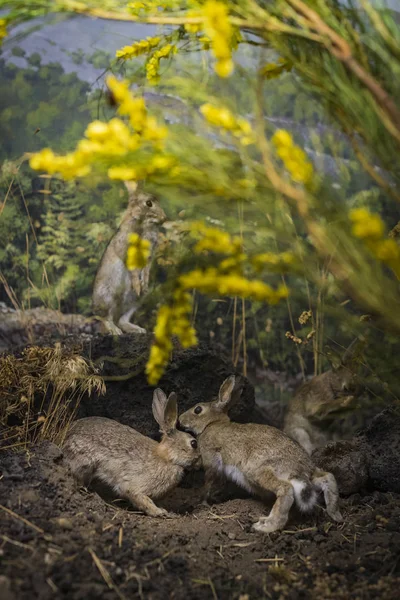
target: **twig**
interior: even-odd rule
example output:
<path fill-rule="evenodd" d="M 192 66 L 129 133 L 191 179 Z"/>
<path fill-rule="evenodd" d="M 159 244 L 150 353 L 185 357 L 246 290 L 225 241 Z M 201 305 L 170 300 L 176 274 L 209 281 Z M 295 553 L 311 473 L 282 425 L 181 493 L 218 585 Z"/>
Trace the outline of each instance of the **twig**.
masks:
<path fill-rule="evenodd" d="M 16 519 L 21 521 L 25 524 L 33 529 L 39 533 L 44 534 L 45 534 L 45 531 L 39 527 L 29 521 L 23 517 L 19 515 L 13 511 L 0 504 L 0 508 L 8 514 Z"/>
<path fill-rule="evenodd" d="M 32 552 L 34 549 L 33 547 L 27 544 L 22 543 L 16 540 L 13 540 L 2 534 L 1 536 L 4 541 L 16 546 L 31 550 Z"/>
<path fill-rule="evenodd" d="M 120 599 L 121 600 L 128 600 L 124 595 L 114 583 L 108 571 L 102 562 L 91 548 L 87 548 L 96 566 L 103 578 L 105 582 L 110 589 L 113 589 Z"/>

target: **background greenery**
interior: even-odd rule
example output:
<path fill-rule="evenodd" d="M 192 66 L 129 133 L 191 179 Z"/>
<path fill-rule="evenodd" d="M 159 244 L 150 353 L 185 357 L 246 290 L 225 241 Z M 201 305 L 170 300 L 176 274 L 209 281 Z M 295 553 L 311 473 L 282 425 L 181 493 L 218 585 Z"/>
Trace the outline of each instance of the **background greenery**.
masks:
<path fill-rule="evenodd" d="M 14 46 L 13 55 L 26 58 L 26 67 L 20 68 L 0 59 L 0 138 L 3 142 L 0 149 L 1 177 L 0 259 L 3 276 L 22 307 L 46 305 L 68 312 L 90 313 L 90 293 L 100 255 L 115 229 L 127 196 L 121 185 L 92 181 L 69 183 L 39 178 L 18 161 L 22 154 L 48 146 L 59 152 L 71 151 L 92 118 L 106 118 L 112 114 L 102 88 L 94 90 L 74 74 L 65 74 L 59 63 L 42 65 L 40 54 L 25 55 L 22 49 Z M 195 310 L 201 339 L 214 339 L 232 350 L 233 358 L 242 364 L 244 355 L 250 368 L 265 366 L 296 375 L 300 369 L 313 373 L 315 354 L 312 344 L 297 345 L 285 337 L 285 331 L 298 332 L 303 339 L 315 326 L 310 323 L 302 328 L 298 321 L 300 314 L 311 307 L 318 321 L 319 353 L 327 343 L 340 352 L 356 333 L 368 334 L 370 340 L 365 359 L 375 378 L 396 388 L 396 365 L 388 364 L 386 357 L 377 351 L 379 344 L 395 353 L 398 341 L 368 321 L 358 321 L 362 313 L 336 285 L 324 262 L 311 257 L 320 276 L 317 283 L 288 275 L 287 282 L 292 292 L 289 303 L 273 307 L 228 299 L 213 300 L 197 297 Z M 355 155 L 348 138 L 333 125 L 325 106 L 293 70 L 267 82 L 263 92 L 267 131 L 281 126 L 290 130 L 299 146 L 304 147 L 324 181 L 328 201 L 334 206 L 368 206 L 384 215 L 386 222 L 396 224 L 400 217 L 398 207 L 366 172 Z M 187 89 L 177 93 L 176 78 L 187 79 L 187 87 L 197 80 L 207 85 L 207 94 L 226 97 L 237 113 L 249 117 L 254 111 L 254 83 L 249 69 L 259 58 L 260 48 L 243 43 L 234 77 L 223 82 L 202 64 L 198 54 L 183 53 L 164 65 L 162 84 L 156 89 L 146 86 L 143 60 L 123 64 L 111 61 L 111 70 L 129 77 L 144 91 L 149 105 L 186 136 L 188 132 L 180 123 L 192 117 L 192 99 Z M 279 230 L 279 242 L 284 244 L 297 235 L 306 239 L 306 234 L 298 220 L 289 234 L 283 234 L 278 222 L 292 217 L 278 204 L 274 213 L 259 214 L 257 207 L 247 207 L 245 215 L 238 215 L 236 206 L 217 201 L 199 189 L 193 190 L 196 202 L 187 202 L 187 191 L 177 186 L 166 189 L 153 184 L 171 220 L 203 217 L 236 233 L 254 231 L 258 245 L 273 249 L 276 242 L 271 236 L 271 218 Z M 155 289 L 143 307 L 142 318 L 151 328 L 158 296 L 157 283 L 164 279 L 167 265 L 159 265 L 155 278 Z M 100 69 L 109 65 L 107 53 L 95 52 L 88 57 L 78 47 L 71 58 L 78 65 L 87 60 Z M 262 50 L 263 61 L 274 61 L 277 55 L 272 50 Z M 205 168 L 205 156 L 198 155 L 199 167 Z M 1 299 L 9 303 L 9 295 L 2 288 Z M 319 359 L 317 369 L 325 368 L 328 362 Z M 228 150 L 221 150 L 221 161 Z"/>

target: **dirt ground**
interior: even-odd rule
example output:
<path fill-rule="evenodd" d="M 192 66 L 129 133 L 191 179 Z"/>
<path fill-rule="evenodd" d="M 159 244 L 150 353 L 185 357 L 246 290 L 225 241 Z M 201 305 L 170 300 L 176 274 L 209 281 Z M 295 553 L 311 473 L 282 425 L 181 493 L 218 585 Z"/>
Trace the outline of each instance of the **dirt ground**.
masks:
<path fill-rule="evenodd" d="M 377 492 L 362 497 L 357 494 L 341 502 L 346 522 L 339 525 L 332 523 L 322 509 L 306 517 L 294 513 L 284 532 L 263 535 L 251 531 L 251 524 L 268 508 L 255 499 L 233 499 L 210 507 L 199 506 L 199 487 L 179 487 L 161 504 L 181 514 L 177 519 L 154 519 L 132 511 L 116 502 L 108 504 L 95 493 L 78 489 L 66 469 L 57 446 L 45 443 L 29 452 L 0 454 L 0 595 L 2 600 L 63 599 L 76 600 L 107 599 L 240 599 L 360 599 L 378 598 L 389 600 L 399 597 L 400 575 L 400 495 Z"/>

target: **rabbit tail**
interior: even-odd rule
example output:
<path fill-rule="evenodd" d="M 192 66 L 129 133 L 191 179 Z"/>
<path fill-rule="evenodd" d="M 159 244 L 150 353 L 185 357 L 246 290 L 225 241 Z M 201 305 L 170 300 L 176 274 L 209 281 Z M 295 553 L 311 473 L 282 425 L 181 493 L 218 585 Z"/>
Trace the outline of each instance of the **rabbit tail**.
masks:
<path fill-rule="evenodd" d="M 314 507 L 317 501 L 317 491 L 311 482 L 306 480 L 295 479 L 291 479 L 290 482 L 293 487 L 295 500 L 297 505 L 302 512 L 307 512 L 311 511 Z"/>

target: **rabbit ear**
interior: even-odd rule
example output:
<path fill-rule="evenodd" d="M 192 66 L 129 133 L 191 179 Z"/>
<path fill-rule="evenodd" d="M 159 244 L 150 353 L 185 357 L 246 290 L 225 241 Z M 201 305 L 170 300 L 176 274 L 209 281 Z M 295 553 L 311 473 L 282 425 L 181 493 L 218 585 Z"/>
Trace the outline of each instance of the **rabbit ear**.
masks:
<path fill-rule="evenodd" d="M 132 180 L 128 181 L 127 180 L 123 182 L 128 192 L 129 196 L 130 196 L 136 192 L 138 188 L 138 182 Z"/>
<path fill-rule="evenodd" d="M 231 401 L 232 394 L 235 387 L 235 375 L 230 375 L 222 384 L 220 388 L 218 398 L 215 404 L 215 408 L 219 410 L 224 410 Z"/>
<path fill-rule="evenodd" d="M 343 365 L 341 356 L 336 352 L 333 350 L 329 348 L 327 348 L 325 352 L 327 358 L 330 364 L 333 371 L 337 371 Z"/>
<path fill-rule="evenodd" d="M 167 403 L 167 398 L 165 393 L 158 387 L 155 391 L 154 389 L 153 398 L 152 409 L 153 415 L 160 427 L 162 430 L 164 426 L 164 417 L 165 407 Z"/>
<path fill-rule="evenodd" d="M 175 429 L 177 424 L 178 418 L 177 396 L 175 392 L 171 392 L 166 403 L 164 411 L 164 420 L 163 431 L 169 432 Z"/>
<path fill-rule="evenodd" d="M 345 364 L 350 363 L 353 359 L 357 358 L 357 355 L 361 349 L 363 344 L 362 345 L 363 340 L 357 337 L 351 342 L 351 343 L 344 353 L 342 357 L 342 363 Z"/>

